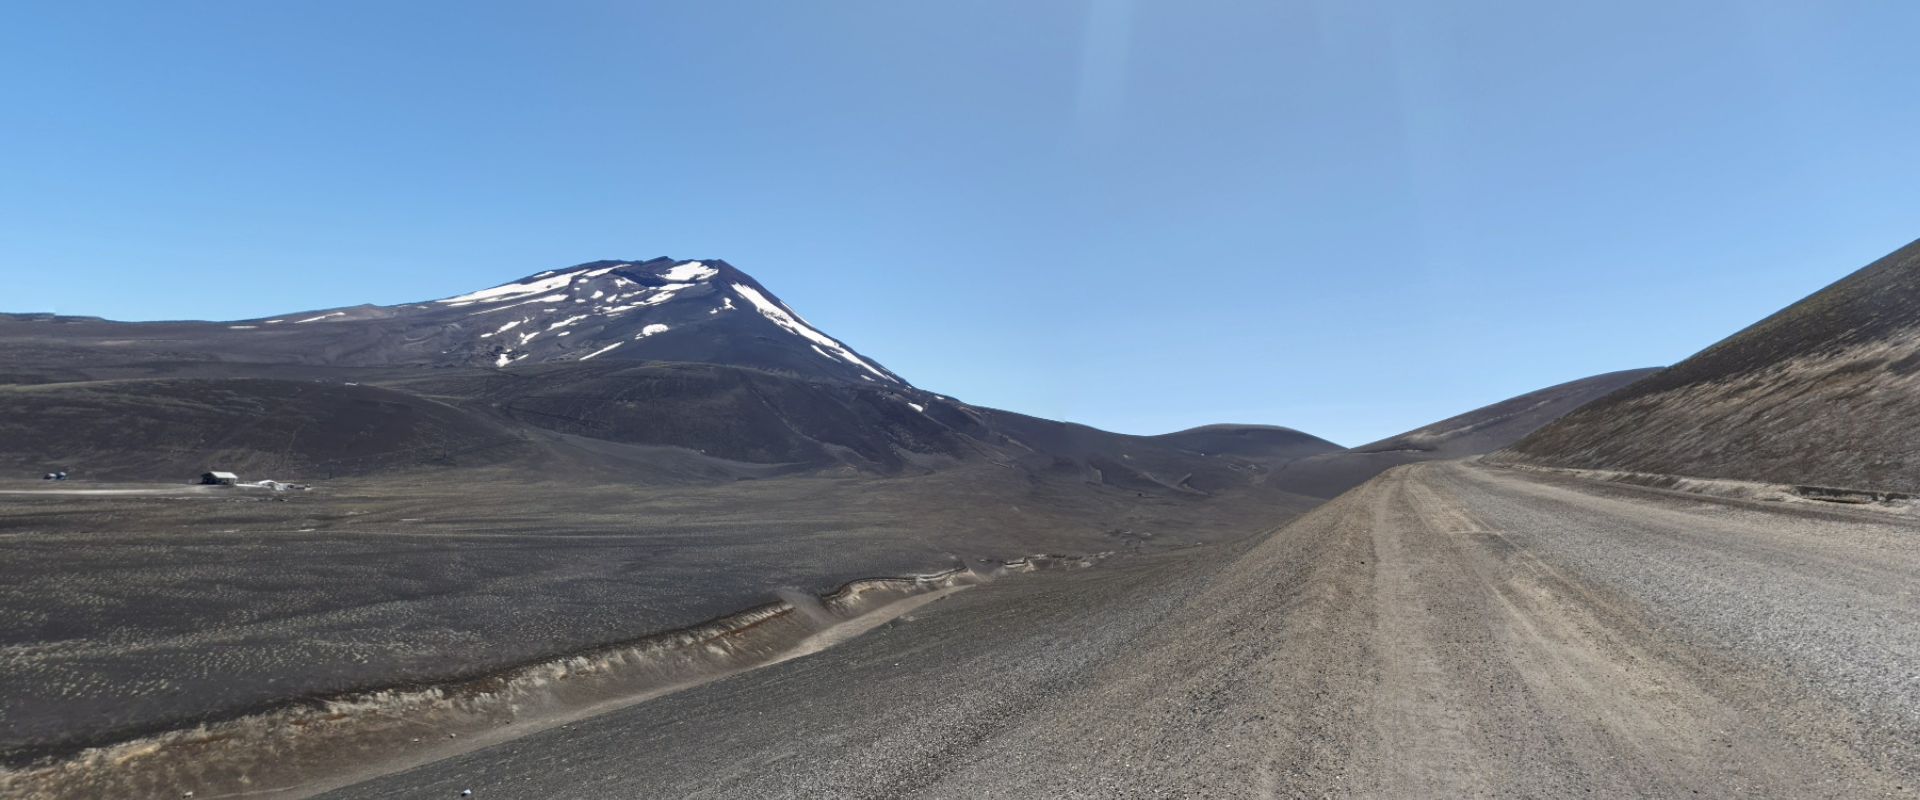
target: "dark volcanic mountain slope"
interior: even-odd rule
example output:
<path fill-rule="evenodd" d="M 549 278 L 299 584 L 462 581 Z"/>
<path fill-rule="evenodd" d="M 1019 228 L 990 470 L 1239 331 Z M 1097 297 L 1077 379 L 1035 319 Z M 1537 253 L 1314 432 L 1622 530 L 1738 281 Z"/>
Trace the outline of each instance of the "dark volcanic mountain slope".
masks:
<path fill-rule="evenodd" d="M 443 403 L 377 387 L 327 382 L 261 379 L 161 379 L 0 387 L 0 464 L 13 474 L 28 475 L 55 469 L 73 469 L 77 477 L 185 480 L 207 469 L 235 470 L 250 478 L 313 479 L 425 466 L 451 466 L 490 462 L 526 454 L 526 443 L 512 429 Z"/>
<path fill-rule="evenodd" d="M 1211 493 L 1258 485 L 1275 464 L 1338 447 L 1288 428 L 1212 426 L 1160 437 L 1129 436 L 972 406 L 916 389 L 877 363 L 812 327 L 756 280 L 722 261 L 591 262 L 444 299 L 392 306 L 359 306 L 229 322 L 122 323 L 83 317 L 0 315 L 0 383 L 44 387 L 12 398 L 21 434 L 0 443 L 0 462 L 30 471 L 65 465 L 93 476 L 176 477 L 184 468 L 216 465 L 295 478 L 448 465 L 521 463 L 617 472 L 632 481 L 716 479 L 847 468 L 876 475 L 920 472 L 983 459 L 1051 484 L 1088 484 L 1141 492 Z M 376 450 L 365 435 L 337 449 L 315 431 L 381 429 L 383 416 L 351 403 L 350 384 L 388 389 L 435 413 L 463 412 L 486 431 L 458 419 L 420 444 L 398 432 Z M 109 429 L 118 414 L 142 421 L 115 437 Z M 164 424 L 163 410 L 178 406 L 191 411 L 178 424 Z M 485 443 L 516 439 L 523 445 L 512 453 Z M 334 392 L 342 407 L 323 408 L 325 392 Z M 315 387 L 301 395 L 276 382 Z M 493 453 L 458 460 L 448 453 Z"/>
<path fill-rule="evenodd" d="M 389 386 L 497 415 L 507 424 L 613 443 L 680 448 L 716 458 L 747 463 L 817 467 L 844 465 L 868 472 L 897 472 L 916 463 L 926 466 L 945 464 L 974 453 L 980 445 L 972 440 L 983 429 L 968 406 L 903 386 L 808 380 L 758 370 L 693 363 L 638 364 L 609 361 L 543 364 L 510 370 L 431 370 L 398 376 Z"/>
<path fill-rule="evenodd" d="M 1502 458 L 1550 465 L 1870 489 L 1920 492 L 1920 242 L 1915 242 L 1665 371 L 1548 426 L 1515 444 Z"/>
<path fill-rule="evenodd" d="M 1558 418 L 1653 373 L 1655 368 L 1609 373 L 1553 386 L 1470 411 L 1452 418 L 1351 450 L 1314 455 L 1282 464 L 1272 479 L 1288 491 L 1318 497 L 1334 497 L 1393 467 L 1417 462 L 1485 455 L 1506 446 Z"/>
<path fill-rule="evenodd" d="M 971 462 L 998 464 L 1043 482 L 1204 495 L 1258 484 L 1263 469 L 1256 459 L 1197 452 L 1160 441 L 973 406 L 904 385 L 799 378 L 790 374 L 711 364 L 593 360 L 526 365 L 509 369 L 390 367 L 352 368 L 219 363 L 165 365 L 172 377 L 106 379 L 0 386 L 0 475 L 33 476 L 60 468 L 86 478 L 173 481 L 213 468 L 238 470 L 247 476 L 299 480 L 448 467 L 499 467 L 634 484 L 679 484 L 826 470 L 881 475 L 921 474 Z"/>
<path fill-rule="evenodd" d="M 1033 476 L 1128 489 L 1207 493 L 1251 484 L 1260 472 L 1251 461 L 1196 453 L 1149 437 L 1132 436 L 971 405 L 911 387 L 804 380 L 757 370 L 682 363 L 636 365 L 597 361 L 587 364 L 553 364 L 501 371 L 423 371 L 387 385 L 502 417 L 510 424 L 606 442 L 677 448 L 742 463 L 813 468 L 846 467 L 869 473 L 915 472 L 971 460 L 992 462 Z"/>
<path fill-rule="evenodd" d="M 90 318 L 25 315 L 0 315 L 0 354 L 11 373 L 27 376 L 58 376 L 74 364 L 101 366 L 162 361 L 212 361 L 350 366 L 507 366 L 569 361 L 687 361 L 743 366 L 851 382 L 905 385 L 897 375 L 813 327 L 756 280 L 723 261 L 679 261 L 663 258 L 640 262 L 601 261 L 536 274 L 511 283 L 440 300 L 392 306 L 358 306 L 223 323 L 201 322 L 123 323 Z"/>
<path fill-rule="evenodd" d="M 1411 431 L 1352 449 L 1357 453 L 1382 453 L 1402 451 L 1425 453 L 1437 458 L 1453 458 L 1490 453 L 1508 445 L 1572 411 L 1659 372 L 1660 368 L 1644 368 L 1603 374 L 1556 385 L 1484 407 Z"/>

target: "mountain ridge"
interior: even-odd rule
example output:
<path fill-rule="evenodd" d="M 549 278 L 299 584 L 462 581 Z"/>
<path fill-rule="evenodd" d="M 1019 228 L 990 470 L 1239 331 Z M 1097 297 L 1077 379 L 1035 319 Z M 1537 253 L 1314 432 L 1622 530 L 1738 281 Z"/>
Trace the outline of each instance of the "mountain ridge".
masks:
<path fill-rule="evenodd" d="M 1329 497 L 1405 458 L 1345 448 L 1297 429 L 1277 425 L 1217 424 L 1140 437 L 974 405 L 920 389 L 815 327 L 755 278 L 722 259 L 595 260 L 533 273 L 477 291 L 394 305 L 358 305 L 228 321 L 123 322 L 47 314 L 0 314 L 0 412 L 8 416 L 9 444 L 0 461 L 33 472 L 47 465 L 127 478 L 174 476 L 215 463 L 303 479 L 399 470 L 543 464 L 660 482 L 739 479 L 831 469 L 878 475 L 923 473 L 970 461 L 998 464 L 1041 480 L 1202 495 L 1264 485 L 1299 495 Z M 1512 441 L 1515 420 L 1530 425 L 1594 397 L 1598 377 L 1537 392 L 1449 420 L 1464 445 L 1405 455 L 1420 459 L 1477 454 Z"/>
<path fill-rule="evenodd" d="M 906 386 L 911 384 L 876 361 L 815 327 L 757 279 L 721 259 L 684 260 L 663 257 L 636 261 L 599 260 L 537 273 L 475 291 L 435 299 L 388 305 L 359 304 L 224 321 L 121 322 L 102 318 L 33 313 L 0 315 L 0 346 L 44 334 L 66 348 L 92 344 L 97 359 L 119 351 L 136 357 L 352 366 L 490 366 L 604 359 L 627 361 L 684 361 L 756 367 L 794 373 L 803 377 Z"/>
<path fill-rule="evenodd" d="M 1914 241 L 1633 386 L 1584 407 L 1512 444 L 1494 459 L 1561 467 L 1902 492 L 1920 492 L 1920 457 L 1903 444 L 1920 438 L 1920 409 L 1911 399 L 1920 395 L 1920 241 Z"/>

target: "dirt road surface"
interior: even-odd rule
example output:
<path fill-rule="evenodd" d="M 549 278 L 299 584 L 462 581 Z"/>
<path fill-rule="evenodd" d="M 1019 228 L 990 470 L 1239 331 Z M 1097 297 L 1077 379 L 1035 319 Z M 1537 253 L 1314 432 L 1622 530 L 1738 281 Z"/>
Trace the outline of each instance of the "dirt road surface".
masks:
<path fill-rule="evenodd" d="M 855 641 L 805 658 L 334 792 L 336 798 L 446 797 L 718 797 L 1908 797 L 1920 791 L 1920 523 L 1876 511 L 1768 506 L 1449 462 L 1400 468 L 1229 554 L 1206 548 L 986 586 L 932 604 Z"/>

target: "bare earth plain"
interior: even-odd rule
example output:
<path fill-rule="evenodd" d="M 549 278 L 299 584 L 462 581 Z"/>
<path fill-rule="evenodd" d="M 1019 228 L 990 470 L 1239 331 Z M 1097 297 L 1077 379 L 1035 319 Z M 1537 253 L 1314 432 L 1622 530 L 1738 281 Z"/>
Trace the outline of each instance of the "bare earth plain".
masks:
<path fill-rule="evenodd" d="M 942 599 L 834 649 L 331 792 L 327 798 L 444 797 L 708 797 L 1912 797 L 1920 790 L 1920 523 L 1888 511 L 1725 499 L 1455 462 L 1402 466 L 1264 536 L 1108 561 L 1092 569 L 992 583 Z"/>
<path fill-rule="evenodd" d="M 128 323 L 45 315 L 0 315 L 0 471 L 22 477 L 72 469 L 74 482 L 0 481 L 0 797 L 858 797 L 1916 797 L 1920 788 L 1920 513 L 1900 442 L 1911 441 L 1916 244 L 1674 368 L 1613 373 L 1546 388 L 1350 451 L 1290 428 L 1224 424 L 1145 438 L 986 409 L 913 387 L 800 323 L 747 276 L 719 262 L 595 262 L 436 303 L 341 309 L 286 324 Z M 185 487 L 180 480 L 210 466 L 317 485 L 313 492 Z M 586 314 L 467 307 L 535 293 Z"/>
<path fill-rule="evenodd" d="M 1239 537 L 1265 521 L 1295 515 L 1318 501 L 1255 485 L 1209 497 L 1035 480 L 1025 473 L 982 462 L 915 477 L 822 476 L 664 487 L 579 482 L 502 469 L 328 481 L 309 492 L 140 484 L 0 483 L 0 749 L 14 766 L 147 735 L 260 712 L 293 700 L 455 680 L 695 624 L 775 600 L 782 592 L 823 593 L 848 581 L 984 565 L 1037 554 L 1078 555 L 1178 549 Z"/>

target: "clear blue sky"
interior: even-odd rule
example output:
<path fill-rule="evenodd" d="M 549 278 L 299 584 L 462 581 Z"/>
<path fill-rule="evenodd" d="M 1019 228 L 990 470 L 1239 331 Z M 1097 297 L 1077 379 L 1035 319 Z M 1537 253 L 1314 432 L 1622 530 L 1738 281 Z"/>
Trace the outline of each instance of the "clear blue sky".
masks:
<path fill-rule="evenodd" d="M 1218 421 L 1286 423 L 1353 445 L 1534 388 L 1603 371 L 1675 361 L 1920 235 L 1920 74 L 1913 51 L 1920 2 L 1369 2 L 1365 0 L 1087 0 L 608 2 L 58 2 L 0 7 L 0 308 L 133 318 L 238 318 L 299 309 L 446 296 L 553 267 L 599 258 L 722 257 L 756 275 L 815 323 L 925 387 L 989 405 L 1143 434 Z"/>

